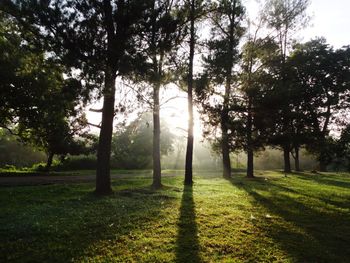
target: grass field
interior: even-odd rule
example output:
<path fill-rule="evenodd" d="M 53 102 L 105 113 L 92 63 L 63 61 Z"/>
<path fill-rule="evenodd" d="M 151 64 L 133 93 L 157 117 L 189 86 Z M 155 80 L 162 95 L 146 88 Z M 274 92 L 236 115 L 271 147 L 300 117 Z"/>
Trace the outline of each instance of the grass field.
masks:
<path fill-rule="evenodd" d="M 257 262 L 350 262 L 350 174 L 292 174 L 287 177 L 277 172 L 261 172 L 258 179 L 248 180 L 236 174 L 232 180 L 226 180 L 214 173 L 197 173 L 194 186 L 183 188 L 182 176 L 167 176 L 163 178 L 164 188 L 159 191 L 152 191 L 149 187 L 150 183 L 150 173 L 133 172 L 128 176 L 113 180 L 114 195 L 107 197 L 95 197 L 92 193 L 94 187 L 93 183 L 31 186 L 0 187 L 0 262 Z"/>

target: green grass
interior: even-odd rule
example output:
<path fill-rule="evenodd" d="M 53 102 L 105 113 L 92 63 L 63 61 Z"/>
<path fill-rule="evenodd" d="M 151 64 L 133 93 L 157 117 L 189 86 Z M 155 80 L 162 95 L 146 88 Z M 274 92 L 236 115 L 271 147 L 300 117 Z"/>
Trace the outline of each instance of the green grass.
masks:
<path fill-rule="evenodd" d="M 150 186 L 150 173 L 146 172 L 139 174 L 133 172 L 130 177 L 125 177 L 113 181 L 114 195 L 102 198 L 96 197 L 91 193 L 94 188 L 93 184 L 52 185 L 0 188 L 0 262 L 212 262 L 350 262 L 350 174 L 294 174 L 287 177 L 277 172 L 260 172 L 260 178 L 248 180 L 239 175 L 230 180 L 221 179 L 218 174 L 202 173 L 195 176 L 195 186 L 183 188 L 181 176 L 164 177 L 163 182 L 165 186 L 161 191 L 151 191 Z"/>

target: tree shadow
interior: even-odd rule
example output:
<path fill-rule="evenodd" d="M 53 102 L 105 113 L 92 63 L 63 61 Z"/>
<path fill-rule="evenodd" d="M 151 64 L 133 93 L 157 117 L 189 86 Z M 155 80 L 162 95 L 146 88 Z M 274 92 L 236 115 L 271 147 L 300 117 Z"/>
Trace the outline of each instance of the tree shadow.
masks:
<path fill-rule="evenodd" d="M 316 182 L 321 184 L 325 184 L 331 186 L 339 187 L 349 189 L 350 187 L 350 178 L 346 181 L 342 180 L 344 179 L 344 177 L 340 178 L 340 176 L 336 174 L 309 174 L 299 173 L 295 173 L 295 175 L 299 178 L 303 180 L 307 180 Z"/>
<path fill-rule="evenodd" d="M 123 189 L 115 191 L 112 195 L 104 197 L 96 197 L 91 191 L 92 185 L 78 185 L 68 186 L 60 185 L 50 186 L 22 187 L 6 190 L 17 194 L 16 199 L 12 198 L 14 209 L 9 207 L 0 219 L 0 261 L 7 262 L 55 262 L 88 261 L 87 259 L 103 252 L 106 246 L 110 246 L 115 256 L 122 253 L 127 243 L 139 238 L 138 234 L 147 230 L 149 222 L 162 220 L 162 209 L 172 205 L 176 202 L 176 198 L 161 191 L 153 191 L 148 187 L 136 185 L 130 188 L 130 180 L 118 184 L 126 184 Z"/>
<path fill-rule="evenodd" d="M 350 257 L 350 251 L 348 247 L 350 240 L 350 229 L 348 225 L 350 218 L 349 213 L 341 209 L 337 208 L 330 210 L 327 205 L 320 205 L 320 201 L 317 197 L 309 196 L 301 191 L 296 191 L 285 186 L 279 185 L 278 181 L 271 180 L 267 182 L 260 180 L 236 180 L 229 180 L 235 186 L 247 192 L 254 200 L 257 218 L 259 217 L 255 223 L 270 237 L 277 242 L 282 249 L 291 257 L 293 262 L 346 262 Z M 269 217 L 265 217 L 268 212 Z"/>
<path fill-rule="evenodd" d="M 198 238 L 198 233 L 197 226 L 195 220 L 195 206 L 193 198 L 193 190 L 192 186 L 185 186 L 184 189 L 181 202 L 180 215 L 178 225 L 178 233 L 176 245 L 176 262 L 189 263 L 201 262 L 199 254 L 199 250 L 200 248 Z"/>

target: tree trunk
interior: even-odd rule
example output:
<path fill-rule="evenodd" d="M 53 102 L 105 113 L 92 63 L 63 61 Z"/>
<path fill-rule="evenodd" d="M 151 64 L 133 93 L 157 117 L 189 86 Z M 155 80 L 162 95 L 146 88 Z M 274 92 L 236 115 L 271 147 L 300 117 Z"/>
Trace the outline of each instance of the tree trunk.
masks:
<path fill-rule="evenodd" d="M 319 161 L 319 170 L 322 172 L 327 172 L 327 163 L 326 165 L 323 161 Z"/>
<path fill-rule="evenodd" d="M 295 159 L 294 157 L 295 163 L 295 171 L 299 172 L 301 171 L 300 167 L 299 152 L 299 147 L 297 146 L 294 147 L 295 151 Z"/>
<path fill-rule="evenodd" d="M 116 75 L 114 71 L 110 66 L 105 73 L 105 84 L 103 105 L 102 116 L 102 120 L 99 139 L 97 158 L 96 186 L 95 192 L 100 195 L 104 195 L 112 193 L 110 178 L 110 164 L 111 144 L 113 128 L 114 111 L 115 93 L 115 81 Z"/>
<path fill-rule="evenodd" d="M 47 161 L 45 169 L 46 171 L 50 171 L 52 165 L 54 154 L 55 153 L 49 152 L 47 157 Z"/>
<path fill-rule="evenodd" d="M 291 173 L 290 156 L 290 147 L 288 143 L 283 147 L 284 159 L 284 172 L 287 173 Z"/>
<path fill-rule="evenodd" d="M 247 175 L 245 175 L 249 178 L 254 178 L 254 154 L 253 150 L 252 131 L 252 100 L 250 96 L 248 99 L 248 107 L 247 126 Z"/>
<path fill-rule="evenodd" d="M 194 141 L 193 130 L 194 123 L 193 122 L 193 62 L 194 58 L 195 40 L 194 16 L 195 8 L 195 0 L 191 0 L 191 12 L 190 17 L 191 21 L 190 32 L 190 48 L 189 63 L 188 86 L 188 126 L 187 147 L 186 152 L 185 175 L 185 185 L 193 185 L 193 145 Z"/>
<path fill-rule="evenodd" d="M 232 70 L 234 61 L 233 60 L 234 39 L 235 23 L 235 19 L 236 15 L 234 11 L 236 7 L 236 2 L 234 0 L 232 10 L 233 10 L 232 14 L 232 18 L 229 25 L 229 45 L 228 49 L 229 59 L 226 70 L 226 74 L 225 79 L 226 77 L 224 100 L 223 105 L 223 109 L 221 113 L 221 125 L 222 137 L 221 146 L 223 162 L 223 178 L 231 178 L 231 166 L 229 153 L 230 153 L 229 145 L 228 130 L 227 126 L 229 121 L 229 108 L 231 88 L 232 76 Z"/>
<path fill-rule="evenodd" d="M 229 117 L 227 111 L 224 110 L 221 117 L 221 122 L 222 138 L 221 145 L 223 164 L 223 177 L 226 178 L 230 178 L 231 176 L 231 165 L 229 153 L 230 153 L 229 148 L 228 132 L 227 125 L 228 119 Z"/>
<path fill-rule="evenodd" d="M 153 145 L 153 180 L 152 187 L 156 189 L 160 188 L 161 186 L 161 171 L 160 150 L 160 114 L 159 93 L 160 88 L 159 84 L 155 84 L 157 85 L 154 85 L 153 96 L 153 101 L 154 105 L 153 112 Z"/>
<path fill-rule="evenodd" d="M 115 52 L 115 47 L 116 29 L 113 20 L 113 9 L 110 0 L 103 0 L 104 20 L 107 32 L 107 60 L 105 72 L 105 80 L 103 94 L 103 100 L 102 119 L 97 154 L 96 186 L 95 193 L 99 195 L 106 195 L 112 192 L 110 177 L 110 165 L 111 145 L 113 129 L 114 112 L 116 75 L 116 65 L 122 53 L 122 48 L 117 52 Z M 123 6 L 123 1 L 118 2 L 118 10 L 122 12 Z"/>
<path fill-rule="evenodd" d="M 245 175 L 249 178 L 253 178 L 255 177 L 254 174 L 254 154 L 252 149 L 248 149 L 247 154 L 247 175 Z"/>

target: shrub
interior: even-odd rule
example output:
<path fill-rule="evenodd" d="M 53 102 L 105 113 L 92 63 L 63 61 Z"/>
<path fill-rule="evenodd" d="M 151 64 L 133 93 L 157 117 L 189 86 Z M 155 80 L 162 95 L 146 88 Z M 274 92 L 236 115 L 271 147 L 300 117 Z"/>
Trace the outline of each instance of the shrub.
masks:
<path fill-rule="evenodd" d="M 28 168 L 30 169 L 28 170 L 40 172 L 44 172 L 46 167 L 46 163 L 42 162 L 38 163 L 35 164 L 31 166 L 33 167 Z"/>
<path fill-rule="evenodd" d="M 76 156 L 70 156 L 62 161 L 62 162 L 57 163 L 53 163 L 52 170 L 58 171 L 77 170 L 85 170 L 96 169 L 97 165 L 97 159 L 95 155 L 80 155 Z"/>

